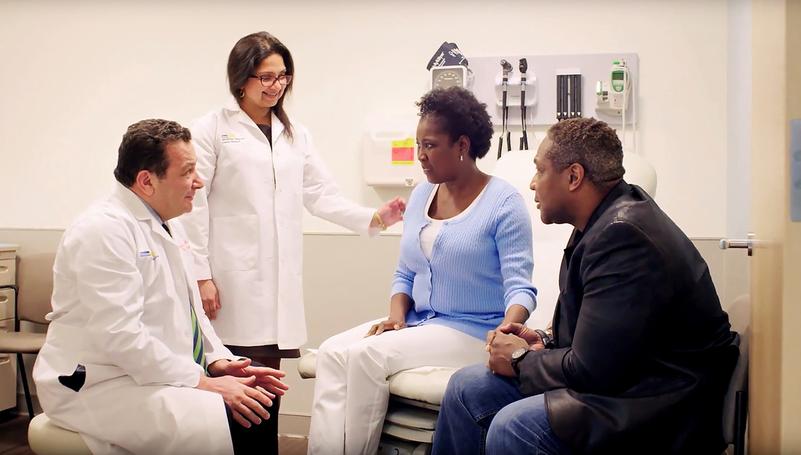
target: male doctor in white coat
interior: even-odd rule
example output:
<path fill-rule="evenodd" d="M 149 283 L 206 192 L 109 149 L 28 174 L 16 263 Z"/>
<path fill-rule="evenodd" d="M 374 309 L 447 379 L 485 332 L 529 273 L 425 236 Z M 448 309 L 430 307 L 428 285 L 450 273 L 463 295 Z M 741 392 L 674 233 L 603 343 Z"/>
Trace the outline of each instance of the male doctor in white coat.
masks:
<path fill-rule="evenodd" d="M 284 393 L 283 372 L 251 364 L 249 359 L 236 359 L 220 341 L 204 313 L 195 280 L 187 278 L 185 263 L 193 259 L 180 225 L 169 220 L 191 210 L 194 193 L 204 185 L 195 172 L 196 159 L 189 130 L 167 120 L 144 120 L 129 127 L 120 145 L 118 163 L 114 173 L 119 183 L 110 197 L 89 209 L 65 232 L 54 264 L 54 287 L 47 339 L 38 357 L 33 373 L 43 411 L 58 425 L 79 432 L 93 453 L 200 454 L 256 453 L 264 445 L 258 434 L 268 417 L 272 398 Z"/>

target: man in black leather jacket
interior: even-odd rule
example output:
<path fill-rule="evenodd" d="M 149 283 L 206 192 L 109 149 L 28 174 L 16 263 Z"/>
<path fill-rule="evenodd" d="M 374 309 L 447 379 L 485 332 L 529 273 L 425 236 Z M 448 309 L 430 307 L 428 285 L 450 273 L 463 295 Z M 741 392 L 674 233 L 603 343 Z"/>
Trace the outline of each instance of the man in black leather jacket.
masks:
<path fill-rule="evenodd" d="M 503 327 L 488 336 L 490 371 L 484 365 L 465 368 L 452 377 L 442 404 L 434 442 L 434 453 L 524 453 L 677 453 L 720 454 L 725 447 L 722 435 L 723 399 L 739 353 L 727 315 L 722 309 L 706 264 L 693 244 L 642 189 L 623 181 L 622 148 L 616 133 L 603 122 L 592 119 L 572 119 L 553 125 L 535 157 L 537 172 L 531 184 L 543 223 L 570 223 L 575 228 L 565 250 L 559 279 L 560 293 L 553 320 L 553 335 L 518 324 Z"/>

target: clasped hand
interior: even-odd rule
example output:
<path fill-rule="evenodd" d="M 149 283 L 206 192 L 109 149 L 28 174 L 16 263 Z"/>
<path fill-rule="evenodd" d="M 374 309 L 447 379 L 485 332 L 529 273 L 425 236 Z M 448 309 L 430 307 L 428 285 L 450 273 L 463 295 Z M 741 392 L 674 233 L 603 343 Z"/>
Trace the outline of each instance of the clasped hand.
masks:
<path fill-rule="evenodd" d="M 542 338 L 533 330 L 524 324 L 516 323 L 508 323 L 500 326 L 496 329 L 492 330 L 487 333 L 487 343 L 486 348 L 489 353 L 488 367 L 493 373 L 509 377 L 514 377 L 517 375 L 511 365 L 511 356 L 513 352 L 521 348 L 533 350 L 540 350 L 545 348 Z"/>
<path fill-rule="evenodd" d="M 279 379 L 285 376 L 285 372 L 271 368 L 253 366 L 250 359 L 244 358 L 236 360 L 222 359 L 214 362 L 208 367 L 209 377 L 201 376 L 198 388 L 218 393 L 222 396 L 224 401 L 231 409 L 234 420 L 247 429 L 253 424 L 259 424 L 264 420 L 269 419 L 270 415 L 266 409 L 272 406 L 274 397 L 284 394 L 289 387 Z"/>

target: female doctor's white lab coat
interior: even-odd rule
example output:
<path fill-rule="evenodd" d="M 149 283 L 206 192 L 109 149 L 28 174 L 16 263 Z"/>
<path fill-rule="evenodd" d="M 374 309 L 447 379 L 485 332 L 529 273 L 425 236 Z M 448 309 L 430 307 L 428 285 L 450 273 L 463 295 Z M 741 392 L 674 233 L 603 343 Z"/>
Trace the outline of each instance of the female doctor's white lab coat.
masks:
<path fill-rule="evenodd" d="M 124 453 L 227 454 L 233 451 L 223 399 L 219 394 L 195 389 L 203 369 L 193 360 L 193 337 L 189 305 L 194 303 L 203 335 L 207 362 L 233 357 L 215 334 L 203 312 L 199 294 L 183 264 L 192 262 L 192 254 L 179 225 L 169 221 L 173 237 L 166 232 L 144 203 L 133 192 L 117 184 L 114 195 L 85 212 L 65 233 L 54 263 L 54 291 L 46 341 L 37 358 L 33 374 L 42 408 L 54 422 L 66 428 L 79 432 L 95 454 Z M 79 364 L 85 368 L 84 383 L 74 374 Z"/>
<path fill-rule="evenodd" d="M 293 139 L 284 134 L 284 125 L 272 114 L 272 147 L 256 123 L 233 101 L 229 106 L 210 113 L 198 120 L 192 127 L 193 140 L 198 158 L 198 173 L 207 186 L 196 194 L 194 210 L 181 218 L 196 254 L 196 279 L 213 278 L 219 292 L 221 309 L 213 323 L 217 333 L 226 344 L 244 346 L 277 344 L 280 349 L 299 348 L 306 340 L 306 328 L 303 304 L 302 272 L 302 222 L 304 206 L 313 214 L 360 233 L 367 233 L 373 211 L 344 199 L 316 152 L 310 134 L 303 126 L 293 123 Z"/>

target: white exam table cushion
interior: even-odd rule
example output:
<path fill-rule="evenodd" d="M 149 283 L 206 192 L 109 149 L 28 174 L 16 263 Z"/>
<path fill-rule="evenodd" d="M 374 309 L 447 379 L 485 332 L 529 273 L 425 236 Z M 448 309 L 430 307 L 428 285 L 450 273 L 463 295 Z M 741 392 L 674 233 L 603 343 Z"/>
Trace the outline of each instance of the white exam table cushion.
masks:
<path fill-rule="evenodd" d="M 425 366 L 399 372 L 389 378 L 389 389 L 391 394 L 397 396 L 412 400 L 420 401 L 436 405 L 440 405 L 449 380 L 452 374 L 456 372 L 458 368 L 447 367 Z M 316 350 L 309 349 L 300 359 L 298 365 L 299 374 L 304 378 L 315 378 L 316 362 Z"/>

